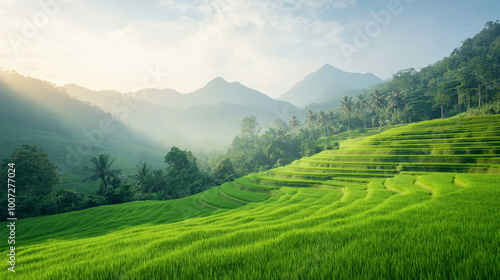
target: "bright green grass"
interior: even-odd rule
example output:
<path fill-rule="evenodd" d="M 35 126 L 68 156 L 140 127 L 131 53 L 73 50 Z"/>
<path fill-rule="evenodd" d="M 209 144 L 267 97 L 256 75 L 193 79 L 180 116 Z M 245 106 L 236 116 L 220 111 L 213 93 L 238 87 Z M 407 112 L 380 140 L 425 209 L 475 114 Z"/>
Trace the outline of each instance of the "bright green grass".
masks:
<path fill-rule="evenodd" d="M 435 172 L 423 172 L 432 167 L 442 171 L 494 173 L 500 164 L 500 157 L 494 148 L 500 139 L 500 116 L 429 121 L 385 130 L 380 134 L 354 139 L 342 136 L 340 151 L 326 151 L 314 156 L 296 161 L 289 166 L 247 176 L 188 198 L 171 201 L 148 201 L 93 208 L 82 211 L 17 221 L 17 276 L 8 273 L 5 261 L 0 274 L 1 279 L 500 279 L 500 175 Z M 403 145 L 414 145 L 412 135 L 419 141 L 427 138 L 426 147 L 440 146 L 444 151 L 449 143 L 450 151 L 466 142 L 468 147 L 480 147 L 486 154 L 474 155 L 394 155 L 397 150 L 414 149 Z M 406 138 L 408 142 L 386 141 L 379 150 L 375 140 Z M 442 133 L 456 137 L 447 142 L 441 136 L 437 142 L 431 135 Z M 487 142 L 478 134 L 474 128 L 481 128 L 489 134 Z M 204 203 L 211 206 L 214 211 L 199 205 Z M 4 242 L 1 255 L 8 253 Z M 7 236 L 4 230 L 0 239 L 6 240 Z M 375 178 L 379 171 L 385 178 Z"/>
<path fill-rule="evenodd" d="M 232 183 L 226 183 L 221 186 L 221 191 L 225 193 L 227 195 L 246 202 L 260 202 L 268 199 L 270 195 L 263 193 L 258 193 L 239 190 L 234 188 Z"/>
<path fill-rule="evenodd" d="M 375 181 L 367 187 L 352 188 L 344 193 L 338 189 L 315 189 L 287 188 L 283 194 L 263 202 L 217 213 L 208 217 L 186 219 L 175 223 L 154 223 L 132 224 L 113 230 L 102 230 L 95 224 L 98 208 L 82 211 L 78 227 L 82 228 L 83 233 L 61 234 L 56 229 L 63 231 L 75 223 L 75 218 L 65 214 L 19 221 L 18 240 L 24 240 L 19 246 L 17 258 L 19 263 L 15 279 L 110 279 L 122 277 L 130 279 L 282 279 L 287 277 L 319 279 L 402 279 L 418 279 L 422 277 L 436 279 L 496 279 L 500 276 L 498 269 L 500 244 L 498 240 L 500 212 L 497 200 L 500 195 L 500 188 L 492 183 L 500 181 L 500 176 L 468 174 L 433 174 L 415 177 L 409 176 L 395 177 L 390 183 L 405 193 L 393 192 Z M 128 204 L 108 207 L 109 221 L 121 218 Z M 60 225 L 51 232 L 29 233 L 33 228 L 50 226 L 55 217 Z M 436 192 L 432 196 L 428 190 L 412 183 L 416 178 L 428 184 Z M 452 184 L 454 176 L 469 184 L 465 187 Z M 169 204 L 169 202 L 142 202 L 163 212 L 157 204 Z M 5 279 L 12 279 L 4 264 L 1 274 Z"/>
<path fill-rule="evenodd" d="M 220 186 L 216 187 L 214 187 L 202 193 L 200 197 L 200 200 L 205 203 L 216 208 L 221 209 L 231 209 L 236 208 L 239 206 L 238 205 L 232 202 L 223 199 L 220 195 Z"/>

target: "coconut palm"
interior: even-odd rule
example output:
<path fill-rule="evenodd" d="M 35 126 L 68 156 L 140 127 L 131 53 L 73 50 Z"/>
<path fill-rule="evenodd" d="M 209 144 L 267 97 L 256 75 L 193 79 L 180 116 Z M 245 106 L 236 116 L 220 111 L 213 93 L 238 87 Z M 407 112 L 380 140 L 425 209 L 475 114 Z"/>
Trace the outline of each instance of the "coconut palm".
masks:
<path fill-rule="evenodd" d="M 375 90 L 371 97 L 372 100 L 371 101 L 372 108 L 376 111 L 377 121 L 378 119 L 379 126 L 381 126 L 380 117 L 380 110 L 381 110 L 387 106 L 387 101 L 384 95 L 382 94 L 377 90 Z"/>
<path fill-rule="evenodd" d="M 394 90 L 396 91 L 391 91 L 390 95 L 389 96 L 389 105 L 388 109 L 394 111 L 398 111 L 398 112 L 405 107 L 406 103 L 405 104 L 403 93 L 404 95 L 404 91 Z"/>
<path fill-rule="evenodd" d="M 107 178 L 108 184 L 111 188 L 115 189 L 119 187 L 121 185 L 126 181 L 126 179 L 124 180 L 118 176 L 112 176 Z"/>
<path fill-rule="evenodd" d="M 315 125 L 316 121 L 316 115 L 310 108 L 307 113 L 306 120 L 307 123 L 310 128 L 311 128 Z"/>
<path fill-rule="evenodd" d="M 348 128 L 349 131 L 350 129 L 350 114 L 352 110 L 353 106 L 352 97 L 343 96 L 343 99 L 340 101 L 341 105 L 341 109 L 340 107 L 342 114 L 343 114 L 347 116 Z"/>
<path fill-rule="evenodd" d="M 130 176 L 136 180 L 136 185 L 139 189 L 142 188 L 143 185 L 145 181 L 151 174 L 151 166 L 148 166 L 146 162 L 142 162 L 141 166 L 137 165 L 136 168 L 136 172 L 134 175 Z"/>
<path fill-rule="evenodd" d="M 274 136 L 277 141 L 281 142 L 285 142 L 287 139 L 287 134 L 288 130 L 287 129 L 280 126 L 276 129 L 273 129 L 272 131 Z"/>
<path fill-rule="evenodd" d="M 300 123 L 296 116 L 294 115 L 290 121 L 290 126 L 295 132 L 297 129 L 300 125 Z"/>
<path fill-rule="evenodd" d="M 115 169 L 111 169 L 111 166 L 114 162 L 116 158 L 110 159 L 110 154 L 98 154 L 97 156 L 90 159 L 91 165 L 83 167 L 84 170 L 93 173 L 87 177 L 83 180 L 84 182 L 89 180 L 94 181 L 98 180 L 100 185 L 100 194 L 103 194 L 108 184 L 109 179 L 116 176 L 121 173 L 121 170 Z"/>
<path fill-rule="evenodd" d="M 143 185 L 146 190 L 153 193 L 154 192 L 158 192 L 164 189 L 167 183 L 167 175 L 165 171 L 165 174 L 163 169 L 157 169 L 152 171 L 151 176 L 146 179 Z"/>
<path fill-rule="evenodd" d="M 361 94 L 357 96 L 356 104 L 355 105 L 357 109 L 361 112 L 363 124 L 365 129 L 366 129 L 365 112 L 365 110 L 368 106 L 367 100 L 365 95 L 363 94 Z"/>

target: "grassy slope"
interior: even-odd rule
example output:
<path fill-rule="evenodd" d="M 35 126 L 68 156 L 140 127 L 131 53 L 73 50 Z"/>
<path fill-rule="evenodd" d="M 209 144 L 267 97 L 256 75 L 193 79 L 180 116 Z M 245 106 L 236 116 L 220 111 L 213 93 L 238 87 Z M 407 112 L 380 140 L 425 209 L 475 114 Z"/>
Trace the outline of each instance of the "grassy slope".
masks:
<path fill-rule="evenodd" d="M 94 133 L 101 128 L 101 121 L 110 118 L 109 114 L 97 108 L 71 98 L 60 90 L 42 81 L 0 71 L 0 127 L 0 159 L 9 157 L 15 149 L 21 148 L 23 144 L 36 144 L 49 154 L 50 159 L 56 163 L 61 172 L 62 180 L 55 188 L 62 188 L 73 189 L 86 193 L 95 192 L 98 188 L 97 182 L 81 182 L 89 174 L 81 168 L 89 163 L 89 159 L 99 153 L 108 153 L 117 158 L 114 167 L 122 170 L 124 174 L 132 173 L 136 165 L 146 161 L 155 168 L 164 168 L 163 157 L 169 150 L 152 147 L 148 140 L 129 129 L 122 122 L 114 120 L 113 124 L 114 130 L 110 133 L 102 133 L 102 138 Z M 94 139 L 90 151 L 88 133 Z"/>
<path fill-rule="evenodd" d="M 498 204 L 500 175 L 455 172 L 498 173 L 499 157 L 496 144 L 500 141 L 500 116 L 426 122 L 394 129 L 359 140 L 345 139 L 339 151 L 327 151 L 264 174 L 256 174 L 185 199 L 161 202 L 137 202 L 120 205 L 100 207 L 77 212 L 18 221 L 17 278 L 22 279 L 271 279 L 335 278 L 356 279 L 449 279 L 498 279 L 500 275 L 500 208 Z M 11 279 L 5 264 L 0 273 L 2 278 Z M 4 230 L 0 239 L 7 240 Z M 4 242 L 1 254 L 6 254 Z"/>

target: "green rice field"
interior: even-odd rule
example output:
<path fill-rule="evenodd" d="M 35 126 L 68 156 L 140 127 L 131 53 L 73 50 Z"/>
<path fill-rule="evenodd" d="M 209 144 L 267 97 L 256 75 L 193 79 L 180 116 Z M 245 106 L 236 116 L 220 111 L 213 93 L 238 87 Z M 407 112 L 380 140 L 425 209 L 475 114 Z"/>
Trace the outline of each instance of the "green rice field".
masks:
<path fill-rule="evenodd" d="M 168 201 L 144 201 L 98 207 L 75 212 L 18 220 L 16 228 L 16 274 L 7 270 L 7 230 L 1 232 L 3 260 L 0 279 L 500 279 L 500 116 L 483 116 L 430 121 L 378 130 L 376 134 L 350 133 L 352 137 L 337 136 L 324 141 L 340 140 L 340 149 L 324 151 L 316 155 L 298 160 L 287 166 L 244 177 L 186 198 Z M 5 229 L 7 223 L 0 224 Z"/>

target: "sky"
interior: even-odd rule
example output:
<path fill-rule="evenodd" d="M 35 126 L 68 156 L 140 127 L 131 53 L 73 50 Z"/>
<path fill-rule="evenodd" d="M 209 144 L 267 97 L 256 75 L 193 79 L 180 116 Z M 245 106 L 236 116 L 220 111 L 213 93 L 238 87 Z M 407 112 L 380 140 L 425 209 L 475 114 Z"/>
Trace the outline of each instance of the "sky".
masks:
<path fill-rule="evenodd" d="M 171 88 L 183 93 L 188 93 L 200 88 L 216 77 L 223 77 L 228 81 L 236 81 L 276 98 L 287 91 L 294 84 L 327 63 L 348 72 L 371 73 L 385 80 L 400 70 L 427 66 L 447 56 L 467 38 L 472 37 L 483 28 L 486 22 L 500 20 L 500 0 L 461 1 L 401 0 L 278 0 L 274 1 L 258 0 L 142 0 L 0 0 L 0 69 L 9 70 L 51 82 L 58 86 L 73 83 L 95 90 L 116 90 L 122 92 L 130 92 L 144 87 Z"/>

